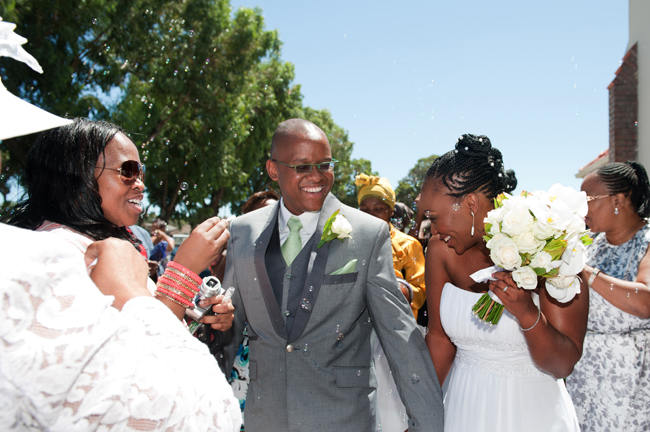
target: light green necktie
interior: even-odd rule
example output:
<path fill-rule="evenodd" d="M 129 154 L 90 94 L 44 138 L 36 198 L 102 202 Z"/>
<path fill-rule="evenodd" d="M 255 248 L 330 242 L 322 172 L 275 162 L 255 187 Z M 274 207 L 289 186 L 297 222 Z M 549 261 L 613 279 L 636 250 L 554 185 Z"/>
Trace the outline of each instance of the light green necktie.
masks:
<path fill-rule="evenodd" d="M 289 235 L 281 247 L 281 251 L 287 265 L 289 267 L 302 248 L 302 244 L 300 236 L 300 231 L 302 227 L 301 221 L 296 216 L 291 216 L 287 223 L 289 230 Z"/>

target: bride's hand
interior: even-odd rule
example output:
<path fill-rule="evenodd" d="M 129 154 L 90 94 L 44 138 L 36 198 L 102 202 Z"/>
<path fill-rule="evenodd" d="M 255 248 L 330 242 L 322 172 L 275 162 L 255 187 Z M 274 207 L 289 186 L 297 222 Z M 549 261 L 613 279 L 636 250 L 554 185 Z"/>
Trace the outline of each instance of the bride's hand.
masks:
<path fill-rule="evenodd" d="M 530 291 L 519 288 L 512 278 L 512 273 L 508 271 L 503 271 L 492 274 L 495 280 L 489 282 L 489 288 L 499 299 L 506 309 L 520 321 L 528 316 L 533 316 L 533 321 L 538 312 L 537 308 L 533 302 Z"/>

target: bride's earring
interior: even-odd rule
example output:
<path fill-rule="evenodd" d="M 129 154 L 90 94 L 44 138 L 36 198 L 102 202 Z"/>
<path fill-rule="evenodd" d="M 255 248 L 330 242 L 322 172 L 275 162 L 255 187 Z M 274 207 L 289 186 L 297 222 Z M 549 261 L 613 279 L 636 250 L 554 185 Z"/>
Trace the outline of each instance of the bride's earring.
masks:
<path fill-rule="evenodd" d="M 459 211 L 460 209 L 460 204 L 456 202 L 451 205 L 451 209 L 455 212 Z"/>
<path fill-rule="evenodd" d="M 474 219 L 475 215 L 473 211 L 471 211 L 472 219 L 472 224 L 470 232 L 471 237 L 475 236 L 474 235 L 475 229 L 475 221 Z"/>
<path fill-rule="evenodd" d="M 619 210 L 618 207 L 615 207 L 614 210 L 614 214 L 617 215 L 619 214 Z"/>

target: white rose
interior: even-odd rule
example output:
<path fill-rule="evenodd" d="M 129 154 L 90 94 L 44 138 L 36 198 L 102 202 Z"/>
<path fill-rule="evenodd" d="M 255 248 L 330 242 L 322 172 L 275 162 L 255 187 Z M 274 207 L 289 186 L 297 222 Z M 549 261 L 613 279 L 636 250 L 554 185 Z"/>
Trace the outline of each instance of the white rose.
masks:
<path fill-rule="evenodd" d="M 560 236 L 561 231 L 555 228 L 552 223 L 552 219 L 550 217 L 545 220 L 541 220 L 539 219 L 535 221 L 532 231 L 536 238 L 540 240 L 547 240 L 553 237 Z"/>
<path fill-rule="evenodd" d="M 580 279 L 575 275 L 573 276 L 560 276 L 552 278 L 547 278 L 545 286 L 548 294 L 561 303 L 566 303 L 572 300 L 580 291 Z"/>
<path fill-rule="evenodd" d="M 332 233 L 336 234 L 338 239 L 350 238 L 351 236 L 352 227 L 348 220 L 343 216 L 338 213 L 331 225 L 331 229 Z"/>
<path fill-rule="evenodd" d="M 484 224 L 491 224 L 490 231 L 485 233 L 493 236 L 498 233 L 501 232 L 500 228 L 500 224 L 502 221 L 504 212 L 502 207 L 489 211 L 484 219 Z"/>
<path fill-rule="evenodd" d="M 529 265 L 533 268 L 539 268 L 544 269 L 545 272 L 548 272 L 557 267 L 561 266 L 561 261 L 552 261 L 552 258 L 550 254 L 544 251 L 542 251 L 534 255 Z"/>
<path fill-rule="evenodd" d="M 492 239 L 488 241 L 486 245 L 490 250 L 490 257 L 495 264 L 507 270 L 512 270 L 517 267 L 520 266 L 522 261 L 517 246 L 513 240 L 504 234 L 498 233 Z"/>
<path fill-rule="evenodd" d="M 586 230 L 586 226 L 584 221 L 584 217 L 579 216 L 574 214 L 569 220 L 566 227 L 566 231 L 570 233 L 580 233 Z"/>
<path fill-rule="evenodd" d="M 508 205 L 504 205 L 504 213 L 501 231 L 512 236 L 518 235 L 530 230 L 534 221 L 533 217 L 523 198 L 519 197 L 514 197 L 505 201 Z"/>
<path fill-rule="evenodd" d="M 537 275 L 533 269 L 529 266 L 523 266 L 512 271 L 512 275 L 513 279 L 517 284 L 521 288 L 529 290 L 532 290 L 536 288 L 538 280 Z"/>
<path fill-rule="evenodd" d="M 554 202 L 559 201 L 563 203 L 571 212 L 581 217 L 586 216 L 588 208 L 586 198 L 586 193 L 583 191 L 578 191 L 570 187 L 564 186 L 560 184 L 553 184 L 547 193 L 551 196 Z"/>
<path fill-rule="evenodd" d="M 533 231 L 526 231 L 526 232 L 513 236 L 513 240 L 521 253 L 528 253 L 532 254 L 540 250 L 545 246 L 545 242 L 537 239 L 533 233 Z"/>

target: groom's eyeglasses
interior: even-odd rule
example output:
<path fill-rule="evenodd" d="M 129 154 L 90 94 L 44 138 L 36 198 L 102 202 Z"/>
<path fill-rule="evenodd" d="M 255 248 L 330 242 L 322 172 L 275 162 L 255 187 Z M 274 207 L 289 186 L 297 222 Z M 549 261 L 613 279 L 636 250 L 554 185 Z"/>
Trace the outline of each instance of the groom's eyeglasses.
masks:
<path fill-rule="evenodd" d="M 116 171 L 120 174 L 120 178 L 122 182 L 128 185 L 134 184 L 137 178 L 143 181 L 145 169 L 145 165 L 133 160 L 129 160 L 124 162 L 123 162 L 120 168 L 111 168 L 98 166 L 95 168 L 100 168 L 108 170 Z"/>
<path fill-rule="evenodd" d="M 271 159 L 271 161 L 278 163 L 293 169 L 299 174 L 308 174 L 312 172 L 312 168 L 315 167 L 321 172 L 324 173 L 333 170 L 335 165 L 338 161 L 334 159 L 328 161 L 310 164 L 291 164 L 281 161 L 275 159 Z"/>

